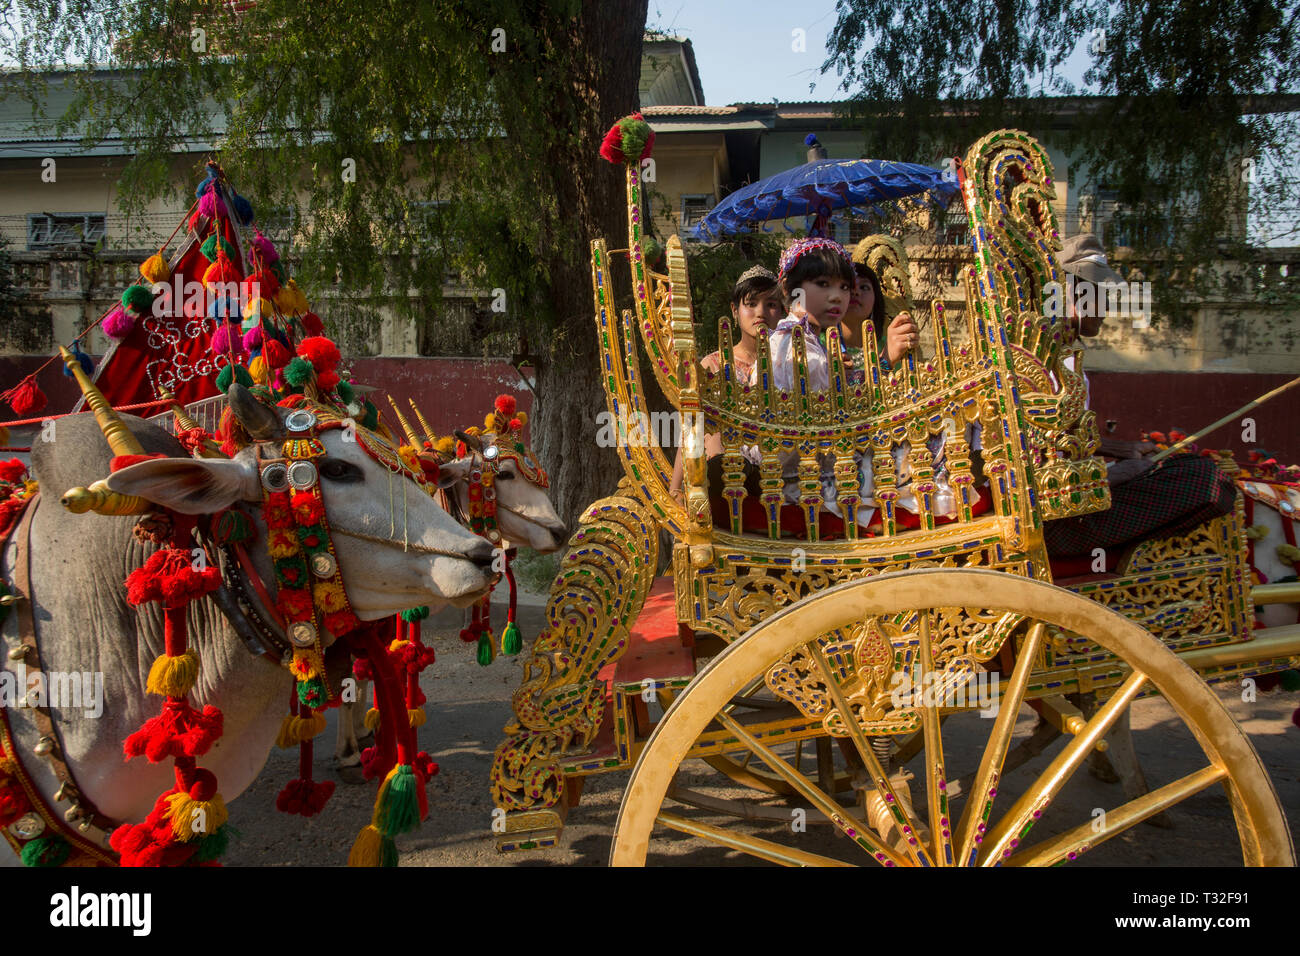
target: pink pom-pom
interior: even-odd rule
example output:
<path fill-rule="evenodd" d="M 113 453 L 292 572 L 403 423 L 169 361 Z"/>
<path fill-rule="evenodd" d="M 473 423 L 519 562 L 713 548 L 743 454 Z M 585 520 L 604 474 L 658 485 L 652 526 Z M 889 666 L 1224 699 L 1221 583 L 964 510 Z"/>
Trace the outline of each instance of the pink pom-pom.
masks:
<path fill-rule="evenodd" d="M 214 190 L 207 190 L 199 200 L 198 207 L 198 213 L 202 216 L 213 217 L 226 215 L 225 205 Z"/>
<path fill-rule="evenodd" d="M 244 350 L 251 353 L 254 349 L 260 349 L 263 339 L 261 326 L 254 326 L 245 333 L 243 339 Z"/>
<path fill-rule="evenodd" d="M 212 351 L 221 354 L 229 353 L 237 359 L 246 353 L 242 340 L 238 323 L 223 322 L 213 334 L 210 343 Z"/>
<path fill-rule="evenodd" d="M 248 254 L 249 264 L 255 269 L 259 267 L 267 267 L 276 262 L 280 258 L 272 242 L 258 232 L 250 242 L 250 248 Z"/>
<path fill-rule="evenodd" d="M 122 306 L 118 305 L 109 314 L 105 316 L 102 322 L 102 328 L 105 334 L 116 340 L 122 340 L 129 334 L 135 323 L 135 319 L 127 315 Z"/>

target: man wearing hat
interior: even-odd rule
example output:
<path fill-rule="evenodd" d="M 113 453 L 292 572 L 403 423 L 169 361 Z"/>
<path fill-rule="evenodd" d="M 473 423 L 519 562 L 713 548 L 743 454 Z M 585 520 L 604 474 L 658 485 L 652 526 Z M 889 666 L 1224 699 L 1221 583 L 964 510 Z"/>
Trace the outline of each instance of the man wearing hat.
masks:
<path fill-rule="evenodd" d="M 1172 456 L 1155 465 L 1144 456 L 1155 450 L 1153 443 L 1101 438 L 1099 454 L 1119 460 L 1107 465 L 1112 502 L 1110 510 L 1045 523 L 1047 549 L 1054 558 L 1090 557 L 1097 548 L 1119 551 L 1144 540 L 1186 533 L 1202 523 L 1232 511 L 1235 500 L 1235 487 L 1210 458 L 1187 454 Z M 1074 282 L 1066 284 L 1074 293 L 1067 296 L 1069 319 L 1078 336 L 1093 337 L 1099 333 L 1105 318 L 1105 299 L 1102 283 L 1123 283 L 1123 278 L 1109 266 L 1102 245 L 1094 235 L 1080 234 L 1065 240 L 1058 262 Z M 1095 303 L 1080 316 L 1076 301 Z"/>

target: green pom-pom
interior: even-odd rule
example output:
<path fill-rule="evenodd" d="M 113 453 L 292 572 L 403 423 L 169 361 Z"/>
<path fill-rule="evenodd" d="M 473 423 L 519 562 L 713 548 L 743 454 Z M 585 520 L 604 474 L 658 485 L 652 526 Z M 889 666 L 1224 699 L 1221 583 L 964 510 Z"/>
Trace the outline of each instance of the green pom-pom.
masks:
<path fill-rule="evenodd" d="M 34 838 L 23 845 L 21 857 L 24 866 L 45 868 L 61 866 L 69 857 L 72 848 L 60 835 Z"/>
<path fill-rule="evenodd" d="M 622 132 L 622 152 L 627 162 L 638 162 L 649 138 L 651 131 L 649 124 L 645 121 L 628 116 L 618 122 Z"/>
<path fill-rule="evenodd" d="M 355 392 L 351 384 L 343 379 L 336 385 L 335 391 L 341 402 L 345 405 L 351 404 L 355 397 Z"/>
<path fill-rule="evenodd" d="M 314 708 L 323 707 L 328 697 L 322 677 L 315 677 L 297 683 L 297 693 L 300 704 Z"/>
<path fill-rule="evenodd" d="M 232 384 L 236 382 L 247 388 L 254 387 L 254 382 L 248 370 L 242 364 L 225 365 L 218 374 L 216 381 L 216 386 L 221 393 L 226 393 Z"/>
<path fill-rule="evenodd" d="M 494 652 L 490 632 L 485 629 L 479 634 L 477 649 L 477 661 L 480 666 L 488 666 L 494 661 Z"/>
<path fill-rule="evenodd" d="M 225 854 L 229 843 L 229 825 L 223 825 L 214 832 L 205 836 L 199 841 L 198 848 L 193 858 L 197 862 L 210 862 L 218 859 Z"/>
<path fill-rule="evenodd" d="M 143 315 L 151 311 L 154 300 L 154 294 L 151 288 L 147 286 L 136 284 L 127 288 L 122 295 L 121 302 L 124 308 L 138 315 Z"/>
<path fill-rule="evenodd" d="M 251 540 L 253 536 L 253 529 L 250 517 L 242 511 L 235 508 L 230 508 L 220 513 L 214 522 L 212 534 L 218 544 L 233 544 L 245 542 Z"/>
<path fill-rule="evenodd" d="M 503 654 L 511 656 L 519 654 L 522 648 L 522 636 L 520 630 L 514 621 L 508 621 L 502 632 L 501 642 Z"/>
<path fill-rule="evenodd" d="M 1288 670 L 1281 673 L 1281 687 L 1288 692 L 1300 691 L 1300 673 L 1295 670 Z"/>
<path fill-rule="evenodd" d="M 649 265 L 653 265 L 663 256 L 664 250 L 664 246 L 656 239 L 652 237 L 647 237 L 643 242 L 644 261 Z"/>
<path fill-rule="evenodd" d="M 315 373 L 311 363 L 301 357 L 295 356 L 285 368 L 283 374 L 285 382 L 294 387 L 299 389 L 304 387 L 313 380 Z"/>
<path fill-rule="evenodd" d="M 400 612 L 400 616 L 406 623 L 411 623 L 425 619 L 429 616 L 430 610 L 428 606 L 419 606 Z"/>
<path fill-rule="evenodd" d="M 367 398 L 364 402 L 364 409 L 360 424 L 364 427 L 373 431 L 377 429 L 378 423 L 378 408 Z"/>
<path fill-rule="evenodd" d="M 406 833 L 417 828 L 420 823 L 418 788 L 420 783 L 412 765 L 404 764 L 398 766 L 393 774 L 385 779 L 380 788 L 372 823 L 385 837 L 391 838 L 400 833 Z"/>
<path fill-rule="evenodd" d="M 397 867 L 399 858 L 395 841 L 388 837 L 383 837 L 381 843 L 380 867 Z"/>
<path fill-rule="evenodd" d="M 204 241 L 200 248 L 200 253 L 210 262 L 216 262 L 218 255 L 218 251 L 224 251 L 228 259 L 234 261 L 238 260 L 238 254 L 234 246 L 229 241 L 214 235 Z"/>

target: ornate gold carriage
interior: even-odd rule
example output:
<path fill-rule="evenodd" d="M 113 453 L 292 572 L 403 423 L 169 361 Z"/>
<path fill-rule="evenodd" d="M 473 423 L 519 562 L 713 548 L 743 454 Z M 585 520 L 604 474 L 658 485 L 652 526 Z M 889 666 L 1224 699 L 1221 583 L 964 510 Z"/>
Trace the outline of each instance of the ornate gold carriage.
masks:
<path fill-rule="evenodd" d="M 765 340 L 760 341 L 758 385 L 742 385 L 732 363 L 729 322 L 720 322 L 721 370 L 713 376 L 698 364 L 686 259 L 676 237 L 668 243 L 666 276 L 646 268 L 641 243 L 639 166 L 627 164 L 628 249 L 592 243 L 594 301 L 608 411 L 619 428 L 624 477 L 616 494 L 592 504 L 572 538 L 514 703 L 515 717 L 495 755 L 491 781 L 494 802 L 507 813 L 497 844 L 505 851 L 553 846 L 587 775 L 634 767 L 613 840 L 613 863 L 643 863 L 653 836 L 673 830 L 770 861 L 792 864 L 843 862 L 772 823 L 785 839 L 748 826 L 726 827 L 686 811 L 734 813 L 736 808 L 689 786 L 683 763 L 721 774 L 730 785 L 794 798 L 859 852 L 884 865 L 1046 864 L 1068 860 L 1218 782 L 1226 788 L 1245 862 L 1289 865 L 1294 859 L 1289 829 L 1259 758 L 1208 683 L 1286 669 L 1300 650 L 1300 627 L 1255 630 L 1241 509 L 1181 537 L 1147 542 L 1123 555 L 1111 571 L 1056 579 L 1043 543 L 1043 522 L 1107 508 L 1109 495 L 1093 412 L 1086 410 L 1080 358 L 1062 344 L 1064 319 L 1042 314 L 1045 286 L 1059 278 L 1051 169 L 1042 147 L 1023 132 L 1000 131 L 980 139 L 959 166 L 975 254 L 965 271 L 967 308 L 957 321 L 932 307 L 933 351 L 884 370 L 868 334 L 865 382 L 851 382 L 840 345 L 829 335 L 829 390 L 777 389 Z M 1135 766 L 1127 733 L 1130 702 L 1155 692 L 1164 696 L 1204 750 L 1205 764 L 1153 790 L 1126 775 L 1124 804 L 1032 842 L 1027 835 L 1076 769 L 1104 749 Z M 641 372 L 643 352 L 660 388 L 680 414 L 685 461 L 684 503 L 669 495 L 672 449 L 657 444 Z M 913 305 L 902 245 L 881 236 L 870 254 L 894 311 Z M 709 501 L 700 435 L 720 435 L 724 486 L 720 500 Z M 982 709 L 982 742 L 943 749 L 946 721 Z M 937 516 L 934 447 L 941 437 L 957 516 Z M 611 271 L 627 255 L 635 309 L 616 315 Z M 1068 741 L 1046 768 L 1019 780 L 1015 772 L 1059 733 Z M 828 519 L 821 491 L 822 462 L 832 463 L 842 522 Z M 757 448 L 762 495 L 745 499 L 742 448 Z M 798 458 L 798 505 L 783 504 L 783 463 Z M 1034 708 L 1045 731 L 1016 741 L 1022 705 Z M 661 530 L 672 535 L 671 575 L 656 579 Z M 863 495 L 856 462 L 866 456 L 873 464 L 874 488 Z M 785 821 L 791 814 L 760 807 L 735 815 Z M 865 528 L 851 518 L 860 502 L 877 510 Z M 906 459 L 911 484 L 900 488 L 895 465 Z M 795 363 L 801 373 L 805 344 L 795 333 Z M 804 743 L 815 755 L 815 770 L 804 770 Z"/>

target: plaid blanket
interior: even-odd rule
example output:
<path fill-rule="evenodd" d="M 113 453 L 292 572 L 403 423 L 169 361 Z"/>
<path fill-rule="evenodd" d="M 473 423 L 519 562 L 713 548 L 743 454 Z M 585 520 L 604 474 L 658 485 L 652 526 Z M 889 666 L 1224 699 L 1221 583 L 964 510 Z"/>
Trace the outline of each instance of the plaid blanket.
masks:
<path fill-rule="evenodd" d="M 1045 523 L 1045 539 L 1049 553 L 1054 557 L 1089 556 L 1095 548 L 1109 549 L 1127 547 L 1146 540 L 1184 534 L 1202 523 L 1233 511 L 1236 490 L 1234 483 L 1222 473 L 1212 459 L 1198 455 L 1180 454 L 1166 459 L 1144 474 L 1111 488 L 1112 505 L 1109 510 Z"/>

